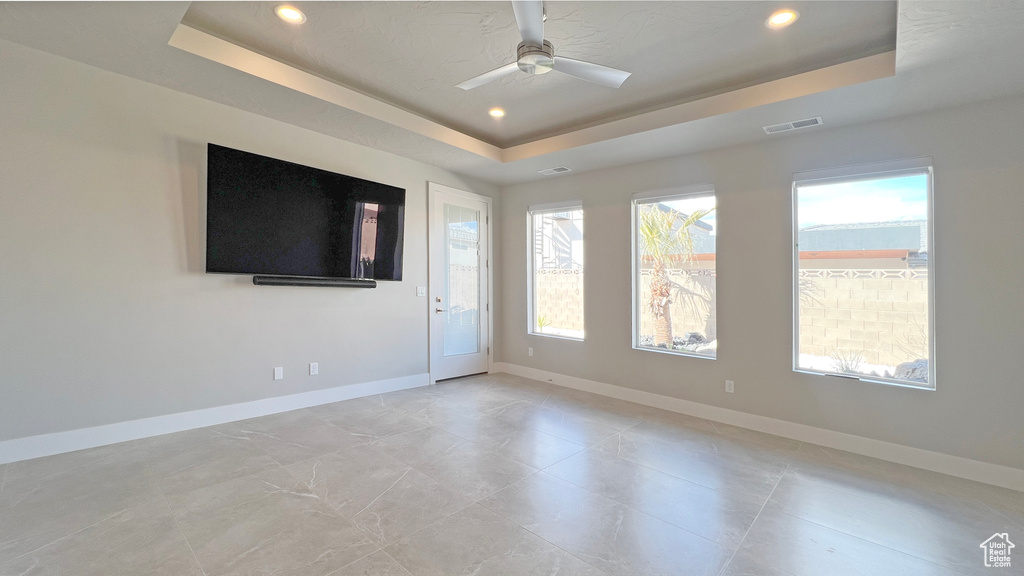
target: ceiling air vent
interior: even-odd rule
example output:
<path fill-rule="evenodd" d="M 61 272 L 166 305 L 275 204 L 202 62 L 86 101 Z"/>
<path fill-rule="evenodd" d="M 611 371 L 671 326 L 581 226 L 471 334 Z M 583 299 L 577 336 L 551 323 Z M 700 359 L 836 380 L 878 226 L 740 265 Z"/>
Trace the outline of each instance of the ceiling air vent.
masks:
<path fill-rule="evenodd" d="M 823 123 L 821 117 L 811 118 L 762 127 L 766 134 L 774 134 L 798 129 L 822 125 Z"/>
<path fill-rule="evenodd" d="M 572 171 L 570 168 L 563 166 L 556 167 L 537 171 L 542 175 L 549 176 L 568 172 Z"/>

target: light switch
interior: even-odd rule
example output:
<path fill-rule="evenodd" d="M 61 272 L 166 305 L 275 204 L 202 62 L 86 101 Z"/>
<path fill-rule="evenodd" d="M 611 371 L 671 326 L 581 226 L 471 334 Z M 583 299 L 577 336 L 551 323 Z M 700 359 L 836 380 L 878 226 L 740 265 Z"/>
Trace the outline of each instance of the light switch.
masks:
<path fill-rule="evenodd" d="M 283 378 L 283 367 L 275 367 L 274 370 L 274 380 L 282 380 Z"/>
<path fill-rule="evenodd" d="M 419 297 L 425 297 L 426 295 L 426 287 L 418 286 L 416 289 L 416 296 Z"/>

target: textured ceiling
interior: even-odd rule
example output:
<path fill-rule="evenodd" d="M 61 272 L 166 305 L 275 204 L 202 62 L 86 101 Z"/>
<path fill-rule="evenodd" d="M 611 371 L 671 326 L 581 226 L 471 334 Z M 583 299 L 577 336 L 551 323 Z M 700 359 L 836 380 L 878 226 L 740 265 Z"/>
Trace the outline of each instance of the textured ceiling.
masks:
<path fill-rule="evenodd" d="M 812 116 L 823 116 L 826 129 L 1024 92 L 1024 3 L 1019 0 L 939 1 L 903 0 L 899 3 L 896 76 L 637 133 L 504 164 L 355 112 L 169 46 L 168 41 L 191 7 L 187 2 L 0 2 L 0 58 L 13 42 L 288 123 L 502 185 L 542 178 L 536 171 L 565 164 L 577 172 L 787 136 L 765 136 L 760 126 Z M 496 62 L 481 61 L 482 68 L 501 63 L 501 46 L 491 47 L 492 40 L 478 35 L 476 43 L 461 48 L 478 55 L 495 53 Z M 405 3 L 388 3 L 387 9 L 400 11 L 391 27 L 411 18 L 400 14 Z M 449 31 L 440 30 L 432 42 L 446 45 Z M 595 10 L 616 8 L 619 2 L 595 2 Z M 403 84 L 406 80 L 379 72 L 388 84 Z M 611 66 L 616 63 L 595 52 L 591 59 Z M 704 60 L 713 61 L 716 54 L 698 49 Z M 478 73 L 475 63 L 465 75 Z M 753 4 L 774 7 L 774 1 Z M 495 9 L 504 3 L 484 3 Z M 797 27 L 808 21 L 802 16 Z"/>
<path fill-rule="evenodd" d="M 800 12 L 798 23 L 785 30 L 769 30 L 763 23 L 778 5 L 774 2 L 546 2 L 545 37 L 554 44 L 557 55 L 603 64 L 633 73 L 620 89 L 608 88 L 556 73 L 534 76 L 520 73 L 470 91 L 454 88 L 459 82 L 513 61 L 519 38 L 511 2 L 294 2 L 307 15 L 307 22 L 297 26 L 281 22 L 272 11 L 277 2 L 193 2 L 182 22 L 398 106 L 495 145 L 507 147 L 731 89 L 759 83 L 893 49 L 896 42 L 896 2 L 789 2 Z M 499 121 L 486 114 L 493 106 L 502 106 L 509 114 Z"/>

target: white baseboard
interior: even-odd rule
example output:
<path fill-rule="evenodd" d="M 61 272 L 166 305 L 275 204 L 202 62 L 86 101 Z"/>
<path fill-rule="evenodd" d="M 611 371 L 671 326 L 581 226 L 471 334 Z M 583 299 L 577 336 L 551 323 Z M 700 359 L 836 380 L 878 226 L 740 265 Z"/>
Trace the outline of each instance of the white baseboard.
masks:
<path fill-rule="evenodd" d="M 429 373 L 355 384 L 192 411 L 153 417 L 87 428 L 20 438 L 0 442 L 0 464 L 35 458 L 225 423 L 362 397 L 430 385 Z"/>
<path fill-rule="evenodd" d="M 907 446 L 800 424 L 619 386 L 507 363 L 494 363 L 493 370 L 662 409 L 845 451 L 1024 492 L 1024 470 L 969 459 Z"/>

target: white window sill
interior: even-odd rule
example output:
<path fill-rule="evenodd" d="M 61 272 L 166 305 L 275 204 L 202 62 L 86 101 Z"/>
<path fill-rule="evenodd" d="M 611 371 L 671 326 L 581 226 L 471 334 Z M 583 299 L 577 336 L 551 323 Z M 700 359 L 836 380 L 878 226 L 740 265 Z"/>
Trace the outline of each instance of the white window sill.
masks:
<path fill-rule="evenodd" d="M 586 340 L 583 338 L 579 338 L 567 336 L 552 334 L 539 333 L 535 332 L 531 332 L 527 335 L 554 339 L 572 341 L 579 342 L 583 342 Z"/>
<path fill-rule="evenodd" d="M 691 352 L 665 349 L 654 347 L 647 347 L 634 345 L 633 349 L 638 351 L 658 353 L 679 356 L 703 359 L 708 360 L 716 360 L 718 356 L 712 356 L 700 354 L 695 352 Z"/>
<path fill-rule="evenodd" d="M 816 371 L 798 368 L 794 368 L 794 372 L 811 375 L 820 376 L 825 376 L 833 378 L 874 384 L 880 384 L 902 388 L 906 388 L 927 391 L 935 391 L 934 385 L 915 382 L 894 380 L 875 377 L 863 377 L 850 374 L 841 374 Z"/>

